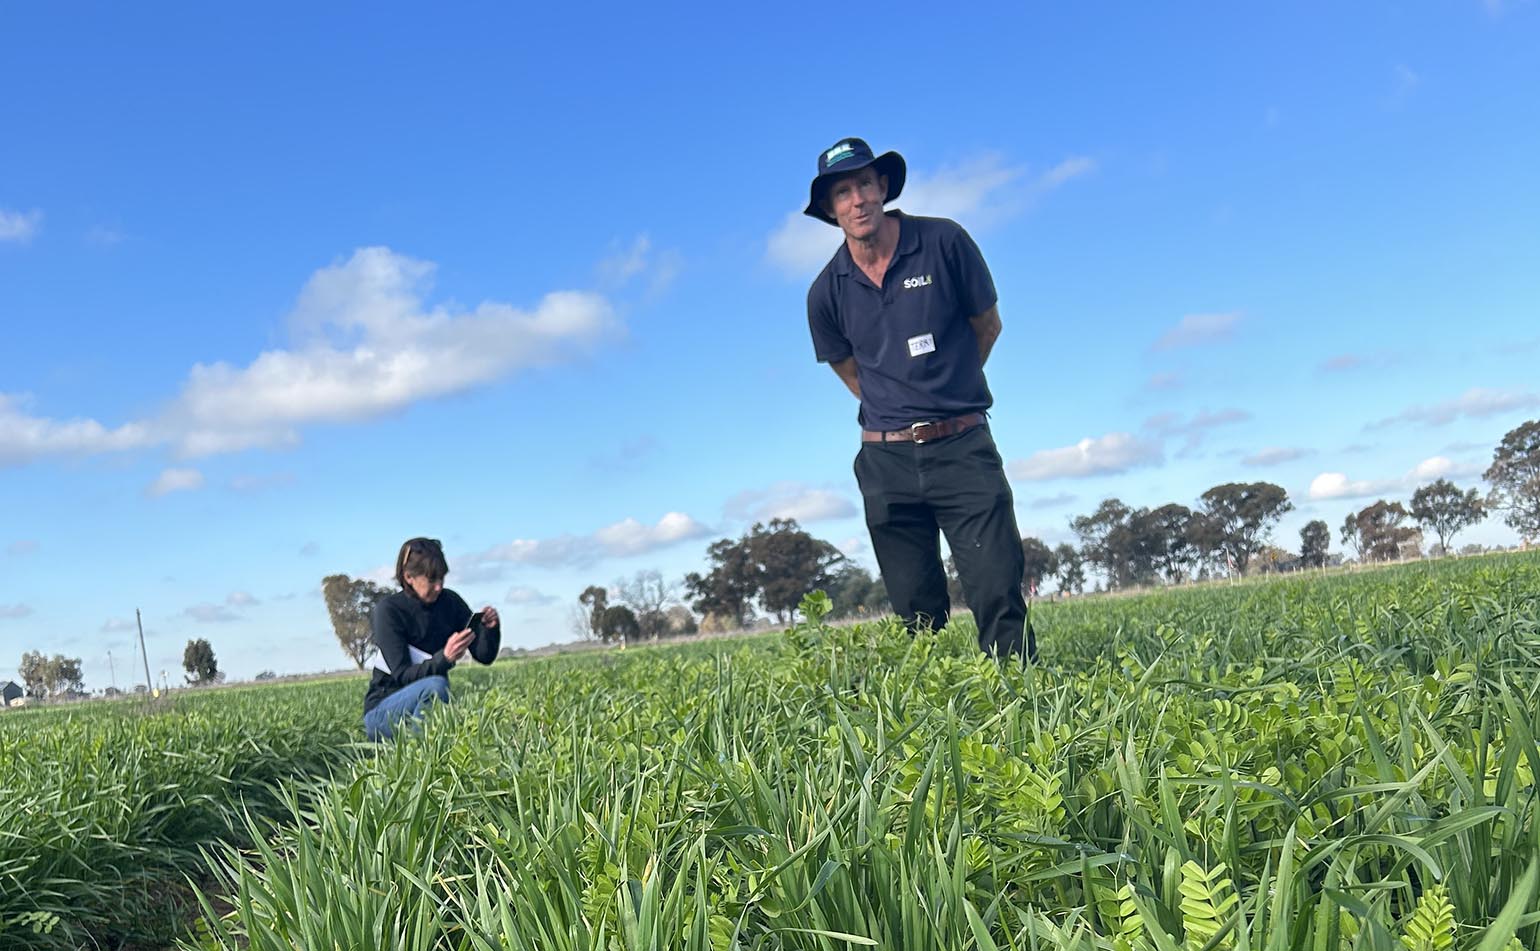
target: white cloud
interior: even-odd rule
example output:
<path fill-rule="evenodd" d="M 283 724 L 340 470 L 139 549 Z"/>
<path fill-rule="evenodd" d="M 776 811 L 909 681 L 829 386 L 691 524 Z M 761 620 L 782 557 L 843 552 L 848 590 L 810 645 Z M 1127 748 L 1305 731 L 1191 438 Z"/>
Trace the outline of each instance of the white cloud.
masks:
<path fill-rule="evenodd" d="M 1245 457 L 1241 460 L 1244 465 L 1258 467 L 1273 466 L 1302 458 L 1312 454 L 1313 450 L 1289 447 L 1268 447 Z"/>
<path fill-rule="evenodd" d="M 856 507 L 847 496 L 837 491 L 813 487 L 797 482 L 779 482 L 766 489 L 748 490 L 739 493 L 728 500 L 724 507 L 724 513 L 728 519 L 757 522 L 778 518 L 793 519 L 804 524 L 816 521 L 850 517 L 857 513 Z"/>
<path fill-rule="evenodd" d="M 1400 480 L 1351 480 L 1342 472 L 1325 472 L 1318 475 L 1312 480 L 1308 492 L 1309 499 L 1315 500 L 1364 498 L 1396 491 L 1402 486 Z"/>
<path fill-rule="evenodd" d="M 30 401 L 22 394 L 0 394 L 0 466 L 25 463 L 45 455 L 86 455 L 98 453 L 130 450 L 151 444 L 152 440 L 146 427 L 139 423 L 126 424 L 115 429 L 108 429 L 94 420 L 55 420 L 28 415 L 23 408 Z"/>
<path fill-rule="evenodd" d="M 308 541 L 301 546 L 298 553 L 302 556 L 308 557 L 316 555 L 319 551 L 320 547 L 318 543 L 314 541 Z"/>
<path fill-rule="evenodd" d="M 1459 418 L 1482 418 L 1509 411 L 1529 409 L 1540 405 L 1540 395 L 1527 392 L 1497 390 L 1485 388 L 1472 388 L 1457 398 L 1428 406 L 1414 406 L 1396 415 L 1369 425 L 1367 429 L 1377 429 L 1404 422 L 1417 423 L 1427 426 L 1445 425 Z"/>
<path fill-rule="evenodd" d="M 9 211 L 0 208 L 0 242 L 9 241 L 27 243 L 35 236 L 43 218 L 42 212 L 35 209 L 29 212 Z"/>
<path fill-rule="evenodd" d="M 1158 351 L 1200 345 L 1229 339 L 1240 319 L 1239 312 L 1191 314 L 1182 317 L 1177 326 L 1169 330 L 1156 341 L 1152 349 Z"/>
<path fill-rule="evenodd" d="M 869 537 L 864 535 L 857 535 L 848 537 L 836 545 L 839 551 L 851 560 L 856 561 L 864 559 L 873 554 Z"/>
<path fill-rule="evenodd" d="M 1408 481 L 1419 485 L 1441 479 L 1467 478 L 1479 475 L 1486 470 L 1484 466 L 1477 464 L 1459 464 L 1443 456 L 1434 456 L 1419 463 L 1408 475 Z"/>
<path fill-rule="evenodd" d="M 33 539 L 20 539 L 9 544 L 6 549 L 6 554 L 14 556 L 23 556 L 36 553 L 40 547 L 40 543 Z"/>
<path fill-rule="evenodd" d="M 648 274 L 647 291 L 650 296 L 660 294 L 673 282 L 682 264 L 682 256 L 673 249 L 654 250 L 650 236 L 644 233 L 636 237 L 628 246 L 616 244 L 609 256 L 599 262 L 596 269 L 601 286 L 616 289 L 626 285 L 643 274 Z"/>
<path fill-rule="evenodd" d="M 16 603 L 14 604 L 0 604 L 0 619 L 21 619 L 29 616 L 33 613 L 33 609 L 29 605 L 22 603 Z"/>
<path fill-rule="evenodd" d="M 505 601 L 511 605 L 533 605 L 537 606 L 555 603 L 560 599 L 555 596 L 541 592 L 531 587 L 523 586 L 517 586 L 509 589 L 505 596 Z"/>
<path fill-rule="evenodd" d="M 226 604 L 232 607 L 245 607 L 260 604 L 259 600 L 249 593 L 244 591 L 236 591 L 229 594 L 226 599 Z"/>
<path fill-rule="evenodd" d="M 545 539 L 518 539 L 462 559 L 465 564 L 452 569 L 463 577 L 474 571 L 490 572 L 494 563 L 530 564 L 545 567 L 586 567 L 605 557 L 622 557 L 645 553 L 709 534 L 711 529 L 685 513 L 669 512 L 654 525 L 647 525 L 633 518 L 628 518 L 599 529 L 590 535 L 578 536 L 568 534 Z"/>
<path fill-rule="evenodd" d="M 146 490 L 147 494 L 153 497 L 159 497 L 174 492 L 200 489 L 204 484 L 204 476 L 199 470 L 187 468 L 169 468 L 162 471 L 155 481 Z"/>
<path fill-rule="evenodd" d="M 1033 177 L 1025 167 L 1007 165 L 1000 155 L 991 153 L 969 162 L 942 168 L 929 174 L 911 172 L 900 196 L 889 206 L 910 214 L 958 219 L 971 229 L 984 228 L 1022 212 L 1043 195 L 1095 170 L 1096 162 L 1087 156 L 1071 157 Z M 791 277 L 806 277 L 818 271 L 837 249 L 842 239 L 840 229 L 809 217 L 799 209 L 789 212 L 768 238 L 766 255 L 769 262 Z"/>
<path fill-rule="evenodd" d="M 200 603 L 184 610 L 183 615 L 198 623 L 225 623 L 238 620 L 238 616 L 229 610 L 225 606 L 206 603 Z"/>
<path fill-rule="evenodd" d="M 684 513 L 670 512 L 663 516 L 656 525 L 648 526 L 633 518 L 629 518 L 601 529 L 595 533 L 594 538 L 606 554 L 617 556 L 639 554 L 709 533 L 709 529 Z"/>
<path fill-rule="evenodd" d="M 1148 418 L 1144 424 L 1145 430 L 1164 440 L 1176 436 L 1184 437 L 1180 453 L 1190 453 L 1200 446 L 1210 430 L 1218 427 L 1247 421 L 1252 418 L 1250 413 L 1240 409 L 1230 408 L 1215 412 L 1201 411 L 1185 422 L 1176 413 L 1164 413 Z"/>
<path fill-rule="evenodd" d="M 1065 492 L 1050 496 L 1037 498 L 1028 503 L 1028 508 L 1038 510 L 1061 507 L 1075 501 L 1078 496 Z"/>
<path fill-rule="evenodd" d="M 346 261 L 317 271 L 307 282 L 287 323 L 295 345 L 262 353 L 244 367 L 221 362 L 193 366 L 179 394 L 159 416 L 110 430 L 93 420 L 58 421 L 24 414 L 19 397 L 0 395 L 0 465 L 25 462 L 47 454 L 109 452 L 167 444 L 186 457 L 253 448 L 294 446 L 304 424 L 366 421 L 399 410 L 415 402 L 469 390 L 522 370 L 574 358 L 622 330 L 606 297 L 591 292 L 559 291 L 546 294 L 531 311 L 489 300 L 469 310 L 424 304 L 434 265 L 379 247 L 359 249 Z"/>
<path fill-rule="evenodd" d="M 547 294 L 533 311 L 522 311 L 504 303 L 486 302 L 463 314 L 424 306 L 423 300 L 434 266 L 379 247 L 360 249 L 348 262 L 319 270 L 305 286 L 289 323 L 302 343 L 297 349 L 268 351 L 244 368 L 222 363 L 196 365 L 167 418 L 182 452 L 190 456 L 250 447 L 292 444 L 298 437 L 293 427 L 307 423 L 356 421 L 378 417 L 420 400 L 443 396 L 486 384 L 521 369 L 554 362 L 591 346 L 614 328 L 610 304 L 597 294 L 567 291 Z"/>
<path fill-rule="evenodd" d="M 1420 462 L 1401 478 L 1372 480 L 1353 480 L 1339 472 L 1324 472 L 1315 477 L 1310 484 L 1308 495 L 1313 500 L 1366 498 L 1408 492 L 1422 485 L 1443 478 L 1462 478 L 1477 475 L 1482 471 L 1480 466 L 1456 464 L 1444 456 L 1434 456 Z"/>
<path fill-rule="evenodd" d="M 611 285 L 622 285 L 645 270 L 651 245 L 650 238 L 646 233 L 637 237 L 629 247 L 620 248 L 599 263 L 597 269 L 602 282 Z"/>
<path fill-rule="evenodd" d="M 1071 446 L 1040 451 L 1024 460 L 1015 460 L 1007 464 L 1007 472 L 1012 480 L 1036 481 L 1060 478 L 1077 478 L 1121 473 L 1140 467 L 1158 464 L 1164 460 L 1161 446 L 1156 442 L 1120 432 L 1111 433 L 1095 439 L 1086 438 Z"/>
<path fill-rule="evenodd" d="M 1175 390 L 1182 386 L 1182 378 L 1178 373 L 1157 373 L 1151 376 L 1144 386 L 1146 390 L 1154 392 Z"/>
<path fill-rule="evenodd" d="M 1072 157 L 1061 162 L 1040 176 L 1036 184 L 1041 191 L 1056 188 L 1074 179 L 1093 172 L 1096 168 L 1096 161 L 1088 157 Z"/>
<path fill-rule="evenodd" d="M 124 618 L 110 618 L 101 626 L 100 631 L 103 633 L 117 633 L 133 631 L 137 630 L 136 622 L 132 620 Z"/>
<path fill-rule="evenodd" d="M 914 215 L 954 218 L 972 217 L 986 210 L 991 216 L 997 212 L 997 202 L 1003 197 L 1008 187 L 1023 177 L 1025 168 L 1006 166 L 999 155 L 990 154 L 969 162 L 940 169 L 931 175 L 911 175 L 902 193 L 892 205 Z"/>

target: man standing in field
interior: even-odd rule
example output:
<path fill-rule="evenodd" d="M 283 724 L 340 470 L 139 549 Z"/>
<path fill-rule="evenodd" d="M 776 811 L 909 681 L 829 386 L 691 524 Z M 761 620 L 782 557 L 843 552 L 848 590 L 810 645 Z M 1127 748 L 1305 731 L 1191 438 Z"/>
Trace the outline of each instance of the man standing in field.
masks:
<path fill-rule="evenodd" d="M 938 534 L 944 531 L 978 627 L 980 649 L 997 656 L 1037 654 L 1029 632 L 1024 646 L 1024 559 L 1009 486 L 985 416 L 993 401 L 982 370 L 1001 328 L 993 280 L 977 246 L 960 225 L 947 219 L 915 217 L 883 209 L 902 192 L 907 165 L 896 151 L 877 156 L 861 138 L 846 138 L 820 154 L 805 214 L 842 229 L 846 240 L 814 282 L 808 296 L 808 318 L 817 360 L 828 363 L 858 400 L 862 440 L 854 467 L 876 556 L 892 607 L 910 629 L 943 627 L 951 611 Z"/>

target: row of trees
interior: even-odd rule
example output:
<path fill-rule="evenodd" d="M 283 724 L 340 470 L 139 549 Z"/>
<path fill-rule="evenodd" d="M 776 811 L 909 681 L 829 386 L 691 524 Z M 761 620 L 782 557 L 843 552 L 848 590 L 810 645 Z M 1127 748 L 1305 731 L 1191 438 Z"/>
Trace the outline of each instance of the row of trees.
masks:
<path fill-rule="evenodd" d="M 68 658 L 62 655 L 47 656 L 37 651 L 31 651 L 23 654 L 17 670 L 27 697 L 41 700 L 85 695 L 80 658 Z"/>
<path fill-rule="evenodd" d="M 696 632 L 744 628 L 759 611 L 786 624 L 805 593 L 820 588 L 829 592 L 839 613 L 847 614 L 886 609 L 886 598 L 879 581 L 841 554 L 833 545 L 804 531 L 794 519 L 773 519 L 768 523 L 757 523 L 739 539 L 723 538 L 707 547 L 708 569 L 687 574 L 680 584 L 667 583 L 657 571 L 644 571 L 608 586 L 590 585 L 581 593 L 574 626 L 583 635 L 608 643 L 652 640 Z"/>
<path fill-rule="evenodd" d="M 23 654 L 17 669 L 27 696 L 39 700 L 80 698 L 86 696 L 80 658 L 68 658 L 61 654 L 47 655 L 37 651 L 30 651 Z M 186 681 L 189 685 L 198 686 L 222 682 L 225 675 L 219 670 L 214 652 L 206 639 L 190 639 L 184 650 L 183 664 L 186 671 Z M 121 692 L 111 685 L 103 692 L 110 697 Z M 142 684 L 135 686 L 136 692 L 144 692 L 147 688 Z"/>
<path fill-rule="evenodd" d="M 1093 571 L 1107 588 L 1186 581 L 1255 571 L 1324 566 L 1332 561 L 1332 532 L 1325 521 L 1313 520 L 1302 529 L 1297 554 L 1271 544 L 1272 530 L 1294 506 L 1283 487 L 1267 482 L 1219 484 L 1202 493 L 1195 508 L 1177 503 L 1135 508 L 1114 497 L 1103 501 L 1092 514 L 1072 518 L 1069 525 L 1080 543 L 1051 547 L 1036 538 L 1023 538 L 1024 589 L 1031 594 L 1052 583 L 1059 591 L 1080 593 Z M 675 583 L 650 570 L 608 585 L 588 585 L 574 604 L 573 628 L 581 635 L 609 643 L 659 639 L 704 630 L 727 630 L 745 627 L 760 613 L 788 623 L 804 593 L 821 587 L 830 594 L 838 614 L 863 614 L 888 610 L 882 580 L 844 557 L 833 545 L 806 532 L 791 518 L 754 524 L 742 537 L 717 539 L 707 548 L 707 567 Z M 1436 553 L 1452 552 L 1456 535 L 1496 510 L 1524 538 L 1540 537 L 1540 421 L 1528 422 L 1505 435 L 1484 478 L 1493 486 L 1487 497 L 1442 479 L 1415 491 L 1408 505 L 1382 499 L 1348 515 L 1339 530 L 1340 542 L 1361 561 L 1379 561 L 1420 554 L 1424 532 L 1437 537 Z M 370 649 L 369 619 L 374 603 L 391 591 L 369 581 L 336 574 L 323 580 L 323 595 L 343 650 L 361 667 Z M 954 602 L 964 603 L 951 563 L 947 564 Z"/>
<path fill-rule="evenodd" d="M 1028 539 L 1023 548 L 1029 562 L 1025 582 L 1034 587 L 1056 572 L 1060 590 L 1079 591 L 1084 585 L 1087 564 L 1101 572 L 1109 589 L 1204 577 L 1219 571 L 1244 573 L 1255 556 L 1267 546 L 1267 538 L 1279 519 L 1294 508 L 1284 489 L 1269 482 L 1219 484 L 1203 493 L 1197 510 L 1174 502 L 1152 508 L 1132 508 L 1115 497 L 1103 501 L 1093 513 L 1071 519 L 1070 526 L 1081 542 L 1078 551 L 1066 544 L 1050 552 L 1038 539 Z"/>
<path fill-rule="evenodd" d="M 1221 573 L 1247 573 L 1259 559 L 1264 570 L 1325 566 L 1330 560 L 1331 531 L 1325 521 L 1315 520 L 1303 527 L 1298 556 L 1270 544 L 1270 535 L 1280 518 L 1294 508 L 1283 488 L 1268 482 L 1220 484 L 1203 493 L 1196 509 L 1173 503 L 1151 508 L 1132 508 L 1116 498 L 1104 500 L 1093 514 L 1072 518 L 1070 526 L 1080 540 L 1079 548 L 1065 543 L 1051 549 L 1033 537 L 1022 541 L 1027 564 L 1025 583 L 1031 590 L 1052 578 L 1063 592 L 1083 590 L 1087 566 L 1100 572 L 1108 588 L 1202 578 Z M 1435 554 L 1452 553 L 1458 533 L 1501 511 L 1507 524 L 1526 540 L 1540 537 L 1540 421 L 1529 421 L 1508 432 L 1497 447 L 1483 478 L 1492 486 L 1487 494 L 1440 479 L 1413 492 L 1409 505 L 1381 499 L 1347 515 L 1338 532 L 1341 543 L 1361 561 L 1383 561 L 1420 555 L 1425 534 L 1437 537 Z"/>
<path fill-rule="evenodd" d="M 1032 591 L 1052 580 L 1062 592 L 1082 592 L 1088 566 L 1100 572 L 1109 589 L 1201 579 L 1218 575 L 1326 566 L 1330 561 L 1331 531 L 1325 521 L 1313 520 L 1302 527 L 1298 555 L 1270 544 L 1271 531 L 1279 519 L 1294 508 L 1284 489 L 1268 482 L 1218 485 L 1204 493 L 1198 509 L 1172 503 L 1153 508 L 1132 508 L 1116 498 L 1104 500 L 1093 514 L 1072 518 L 1070 526 L 1080 539 L 1080 548 L 1064 543 L 1052 549 L 1032 536 L 1022 540 L 1026 566 L 1024 584 Z M 1415 491 L 1409 507 L 1382 499 L 1348 514 L 1340 530 L 1340 541 L 1362 561 L 1383 561 L 1420 555 L 1425 530 L 1438 538 L 1435 554 L 1450 553 L 1456 535 L 1485 517 L 1488 509 L 1476 489 L 1463 490 L 1443 478 Z"/>

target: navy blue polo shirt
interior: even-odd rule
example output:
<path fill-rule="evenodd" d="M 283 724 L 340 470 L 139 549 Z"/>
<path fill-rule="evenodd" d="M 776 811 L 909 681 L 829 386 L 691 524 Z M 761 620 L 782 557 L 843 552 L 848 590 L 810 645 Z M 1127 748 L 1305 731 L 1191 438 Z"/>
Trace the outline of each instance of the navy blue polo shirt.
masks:
<path fill-rule="evenodd" d="M 977 338 L 969 321 L 996 304 L 997 296 L 991 275 L 976 244 L 961 226 L 948 219 L 909 216 L 892 210 L 900 225 L 898 243 L 880 289 L 859 269 L 844 242 L 814 282 L 808 294 L 808 319 L 817 360 L 834 365 L 854 355 L 861 393 L 858 421 L 865 430 L 898 430 L 920 422 L 986 411 L 992 404 L 979 356 Z"/>

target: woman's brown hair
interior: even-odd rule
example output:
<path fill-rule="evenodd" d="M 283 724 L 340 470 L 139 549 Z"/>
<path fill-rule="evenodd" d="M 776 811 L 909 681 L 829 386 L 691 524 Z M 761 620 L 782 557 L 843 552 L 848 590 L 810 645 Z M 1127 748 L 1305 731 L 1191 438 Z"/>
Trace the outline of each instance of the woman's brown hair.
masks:
<path fill-rule="evenodd" d="M 406 575 L 422 576 L 432 580 L 441 581 L 448 575 L 448 566 L 439 540 L 421 537 L 408 540 L 404 543 L 397 558 L 395 576 L 399 584 L 403 589 L 407 588 Z"/>

